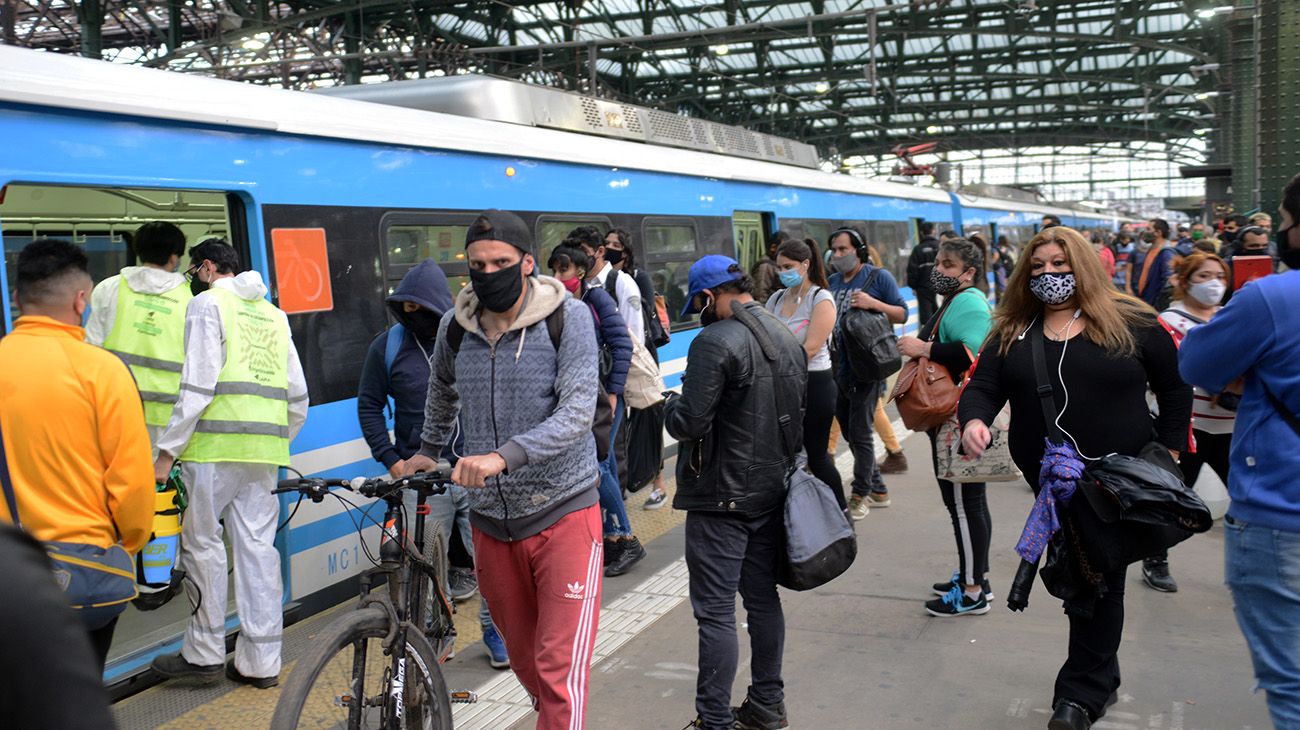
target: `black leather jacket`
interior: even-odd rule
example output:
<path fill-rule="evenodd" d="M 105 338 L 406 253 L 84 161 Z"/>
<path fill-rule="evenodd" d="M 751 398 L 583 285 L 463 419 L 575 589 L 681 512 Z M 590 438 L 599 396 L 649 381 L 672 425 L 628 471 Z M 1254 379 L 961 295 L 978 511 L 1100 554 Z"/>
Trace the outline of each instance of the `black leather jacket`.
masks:
<path fill-rule="evenodd" d="M 666 404 L 666 428 L 671 436 L 681 442 L 677 462 L 677 488 L 673 508 L 696 511 L 733 512 L 752 517 L 783 505 L 787 476 L 795 465 L 793 456 L 802 444 L 802 425 L 807 373 L 805 351 L 785 325 L 755 302 L 738 307 L 733 317 L 706 326 L 691 344 L 681 394 Z M 788 457 L 782 441 L 793 444 Z M 758 329 L 758 336 L 746 323 Z"/>

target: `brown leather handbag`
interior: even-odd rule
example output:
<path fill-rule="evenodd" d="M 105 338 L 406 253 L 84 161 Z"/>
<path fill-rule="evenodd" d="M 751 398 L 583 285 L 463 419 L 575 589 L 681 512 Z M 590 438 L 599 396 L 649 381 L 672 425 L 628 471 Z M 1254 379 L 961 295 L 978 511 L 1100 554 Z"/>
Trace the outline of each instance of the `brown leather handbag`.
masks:
<path fill-rule="evenodd" d="M 895 403 L 905 427 L 915 431 L 924 431 L 941 426 L 956 410 L 960 394 L 960 385 L 954 382 L 948 369 L 944 366 L 925 357 L 910 360 L 903 365 L 890 398 Z M 954 297 L 949 299 L 935 316 L 936 320 L 928 341 L 933 342 L 937 336 L 941 319 Z"/>
<path fill-rule="evenodd" d="M 904 364 L 891 396 L 906 427 L 914 431 L 924 431 L 941 426 L 956 410 L 961 388 L 955 383 L 946 367 L 925 357 L 919 357 Z"/>

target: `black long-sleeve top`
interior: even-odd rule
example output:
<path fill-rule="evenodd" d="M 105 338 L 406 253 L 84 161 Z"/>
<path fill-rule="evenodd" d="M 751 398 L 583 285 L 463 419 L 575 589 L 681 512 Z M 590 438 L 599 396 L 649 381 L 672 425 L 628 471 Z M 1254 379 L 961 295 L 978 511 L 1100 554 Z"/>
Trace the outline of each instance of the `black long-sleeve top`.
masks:
<path fill-rule="evenodd" d="M 1135 455 L 1153 438 L 1174 451 L 1187 451 L 1193 391 L 1179 376 L 1177 349 L 1170 335 L 1152 319 L 1152 323 L 1135 331 L 1139 347 L 1135 356 L 1117 357 L 1078 334 L 1067 343 L 1044 340 L 1045 354 L 1057 411 L 1067 407 L 1059 422 L 1085 457 L 1099 458 L 1111 453 Z M 1011 407 L 1010 450 L 1013 459 L 1032 485 L 1036 483 L 1047 431 L 1037 392 L 1037 384 L 1033 364 L 1031 335 L 1015 341 L 1005 357 L 999 356 L 1000 342 L 996 336 L 987 343 L 959 403 L 959 419 L 963 427 L 977 419 L 989 424 L 1009 399 Z M 1159 417 L 1152 419 L 1145 396 L 1148 388 L 1156 395 Z"/>

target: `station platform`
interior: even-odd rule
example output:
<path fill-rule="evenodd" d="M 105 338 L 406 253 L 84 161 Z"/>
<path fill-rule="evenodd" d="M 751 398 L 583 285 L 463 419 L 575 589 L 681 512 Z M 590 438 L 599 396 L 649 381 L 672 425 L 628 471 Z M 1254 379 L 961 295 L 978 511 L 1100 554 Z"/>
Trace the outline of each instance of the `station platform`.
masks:
<path fill-rule="evenodd" d="M 994 523 L 991 583 L 997 599 L 987 616 L 932 618 L 922 609 L 932 584 L 949 576 L 956 561 L 951 526 L 933 478 L 926 439 L 915 434 L 902 442 L 911 467 L 907 474 L 886 477 L 894 502 L 857 523 L 860 556 L 847 574 L 814 592 L 781 592 L 787 625 L 784 673 L 790 728 L 850 727 L 877 730 L 932 728 L 1040 729 L 1046 726 L 1054 676 L 1064 658 L 1068 626 L 1058 602 L 1038 584 L 1025 614 L 1012 613 L 1005 607 L 1005 592 L 1019 560 L 1012 550 L 1033 499 L 1028 487 L 1021 483 L 989 485 L 989 501 Z M 1264 730 L 1271 726 L 1262 694 L 1254 694 L 1250 661 L 1223 581 L 1223 534 L 1218 526 L 1171 550 L 1171 570 L 1181 586 L 1177 594 L 1161 594 L 1143 585 L 1138 567 L 1129 569 L 1125 639 L 1120 654 L 1124 680 L 1118 704 L 1093 727 L 1099 730 Z M 667 507 L 653 513 L 640 510 L 645 491 L 629 497 L 629 515 L 649 554 L 629 575 L 604 581 L 602 610 L 588 697 L 587 728 L 677 730 L 694 718 L 696 632 L 687 595 L 687 575 L 683 557 L 684 515 Z M 266 728 L 279 690 L 256 690 L 223 680 L 210 688 L 166 683 L 119 702 L 113 707 L 122 730 L 153 728 Z M 457 656 L 442 667 L 450 688 L 476 690 L 478 703 L 453 706 L 457 729 L 521 730 L 533 727 L 536 718 L 513 674 L 490 669 L 478 633 L 476 600 L 459 605 Z M 323 626 L 353 601 L 289 627 L 284 637 L 285 676 Z M 733 690 L 736 705 L 745 695 L 748 655 L 743 609 L 737 600 L 742 664 Z M 840 453 L 841 472 L 850 473 L 849 456 Z"/>

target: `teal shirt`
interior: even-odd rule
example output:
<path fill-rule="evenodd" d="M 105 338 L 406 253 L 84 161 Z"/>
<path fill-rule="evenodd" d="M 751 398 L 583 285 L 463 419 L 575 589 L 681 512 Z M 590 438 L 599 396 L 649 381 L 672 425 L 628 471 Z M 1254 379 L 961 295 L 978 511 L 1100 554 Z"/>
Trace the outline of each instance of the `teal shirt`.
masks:
<path fill-rule="evenodd" d="M 961 342 L 968 348 L 972 358 L 978 353 L 988 335 L 991 325 L 991 309 L 985 296 L 977 287 L 970 287 L 957 294 L 940 319 L 937 342 Z"/>

